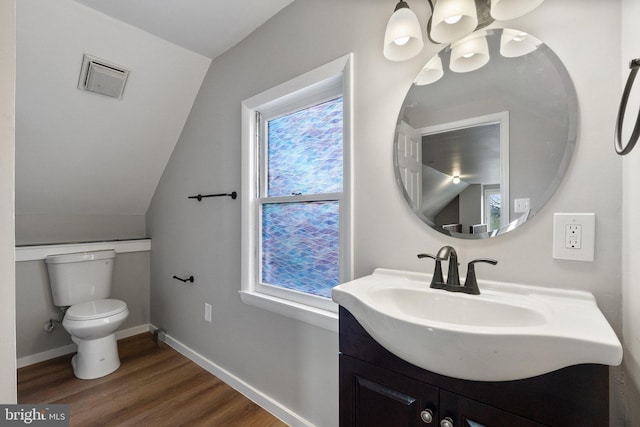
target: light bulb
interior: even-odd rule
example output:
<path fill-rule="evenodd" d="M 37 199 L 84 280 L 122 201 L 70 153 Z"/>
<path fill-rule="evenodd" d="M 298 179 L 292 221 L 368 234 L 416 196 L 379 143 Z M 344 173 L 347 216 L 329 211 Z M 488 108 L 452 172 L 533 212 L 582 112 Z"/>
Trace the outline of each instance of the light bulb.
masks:
<path fill-rule="evenodd" d="M 462 15 L 454 15 L 444 19 L 444 22 L 448 24 L 455 24 L 460 21 L 460 20 L 462 17 Z"/>
<path fill-rule="evenodd" d="M 477 53 L 473 52 L 469 52 L 471 53 L 467 53 L 462 56 L 466 59 L 467 59 L 472 57 Z"/>
<path fill-rule="evenodd" d="M 459 176 L 454 176 L 452 181 L 454 185 L 455 184 L 459 184 L 460 182 L 461 181 Z"/>
<path fill-rule="evenodd" d="M 408 37 L 402 37 L 398 38 L 393 41 L 396 45 L 401 46 L 405 45 L 409 40 L 411 38 L 407 36 Z"/>

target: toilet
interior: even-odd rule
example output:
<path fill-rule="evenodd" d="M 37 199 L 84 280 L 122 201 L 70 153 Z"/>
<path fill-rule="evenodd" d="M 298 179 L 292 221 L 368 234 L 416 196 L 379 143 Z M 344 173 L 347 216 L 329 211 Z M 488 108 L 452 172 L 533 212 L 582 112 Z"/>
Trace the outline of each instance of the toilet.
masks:
<path fill-rule="evenodd" d="M 103 250 L 99 251 L 46 256 L 45 261 L 47 267 L 54 305 L 67 308 L 62 324 L 77 345 L 77 353 L 72 360 L 72 365 L 75 376 L 81 379 L 93 379 L 103 377 L 117 370 L 120 364 L 115 333 L 129 315 L 129 311 L 125 302 L 110 297 L 115 250 Z"/>

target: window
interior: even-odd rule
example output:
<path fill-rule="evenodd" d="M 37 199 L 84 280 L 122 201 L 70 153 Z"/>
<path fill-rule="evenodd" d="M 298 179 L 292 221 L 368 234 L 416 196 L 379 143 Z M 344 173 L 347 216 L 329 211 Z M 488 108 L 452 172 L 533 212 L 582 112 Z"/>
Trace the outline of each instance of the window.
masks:
<path fill-rule="evenodd" d="M 484 214 L 484 222 L 487 226 L 487 231 L 497 230 L 501 228 L 501 191 L 499 185 L 492 185 L 490 186 L 484 186 L 483 206 Z"/>
<path fill-rule="evenodd" d="M 337 330 L 337 307 L 331 300 L 331 288 L 351 278 L 351 240 L 349 183 L 350 135 L 350 56 L 346 56 L 243 102 L 242 269 L 242 285 L 241 294 L 243 301 L 333 330 Z"/>

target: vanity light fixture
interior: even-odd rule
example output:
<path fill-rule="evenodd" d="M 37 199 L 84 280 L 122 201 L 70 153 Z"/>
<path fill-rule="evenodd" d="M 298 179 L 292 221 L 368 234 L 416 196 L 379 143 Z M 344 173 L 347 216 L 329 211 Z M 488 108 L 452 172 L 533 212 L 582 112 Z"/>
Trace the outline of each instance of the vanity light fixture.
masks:
<path fill-rule="evenodd" d="M 536 38 L 525 32 L 511 29 L 503 29 L 500 44 L 500 53 L 503 57 L 512 58 L 523 56 L 534 51 L 542 42 Z"/>
<path fill-rule="evenodd" d="M 384 48 L 383 53 L 386 58 L 393 61 L 404 61 L 416 56 L 422 49 L 424 44 L 422 36 L 422 32 L 418 18 L 405 1 L 400 0 L 396 6 L 394 12 L 388 22 L 384 39 Z"/>
<path fill-rule="evenodd" d="M 478 18 L 475 0 L 438 0 L 432 9 L 433 13 L 431 19 L 430 38 L 439 43 L 450 43 L 463 37 L 469 34 L 475 30 L 478 24 Z"/>
<path fill-rule="evenodd" d="M 418 75 L 413 84 L 420 85 L 425 85 L 429 84 L 434 83 L 443 77 L 444 73 L 443 68 L 442 61 L 439 55 L 436 55 L 425 65 Z"/>
<path fill-rule="evenodd" d="M 530 12 L 545 0 L 427 0 L 432 13 L 427 25 L 427 35 L 433 43 L 453 43 L 477 30 L 484 28 L 497 20 L 507 20 L 516 18 Z M 417 16 L 410 10 L 407 1 L 399 0 L 389 21 L 385 32 L 383 53 L 386 58 L 393 61 L 402 61 L 410 59 L 419 54 L 423 46 L 422 32 Z"/>
<path fill-rule="evenodd" d="M 455 72 L 460 73 L 470 72 L 479 69 L 488 63 L 490 58 L 487 40 L 485 31 L 478 31 L 452 44 L 450 64 L 450 69 Z"/>

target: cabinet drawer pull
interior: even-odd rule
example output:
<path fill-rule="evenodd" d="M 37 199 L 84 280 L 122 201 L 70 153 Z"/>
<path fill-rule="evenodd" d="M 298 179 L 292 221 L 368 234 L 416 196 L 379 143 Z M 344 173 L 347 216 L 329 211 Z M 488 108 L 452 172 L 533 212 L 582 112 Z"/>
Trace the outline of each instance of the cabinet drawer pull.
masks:
<path fill-rule="evenodd" d="M 451 418 L 447 417 L 446 417 L 440 421 L 440 427 L 454 427 L 453 421 Z"/>
<path fill-rule="evenodd" d="M 433 420 L 433 413 L 431 409 L 426 409 L 422 411 L 421 410 L 420 416 L 422 421 L 427 424 L 431 424 Z"/>

